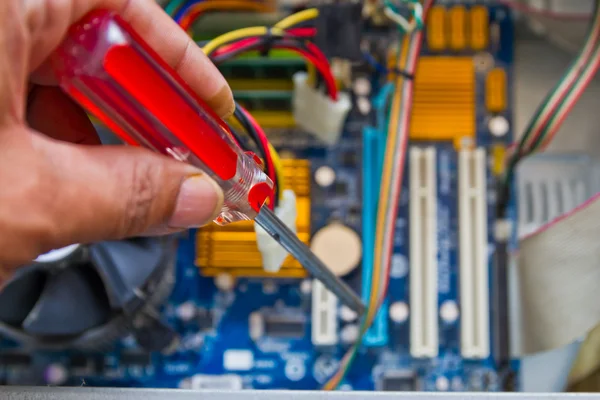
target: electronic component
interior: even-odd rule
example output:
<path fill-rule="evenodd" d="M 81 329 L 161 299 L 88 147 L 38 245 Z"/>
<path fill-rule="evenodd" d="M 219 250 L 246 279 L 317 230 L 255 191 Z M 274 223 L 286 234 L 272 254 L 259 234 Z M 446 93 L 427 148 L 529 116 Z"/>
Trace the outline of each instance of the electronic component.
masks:
<path fill-rule="evenodd" d="M 314 234 L 311 244 L 311 249 L 315 255 L 321 259 L 336 276 L 344 276 L 348 274 L 357 267 L 361 259 L 362 251 L 362 243 L 357 233 L 352 229 L 345 225 L 336 222 L 325 226 Z"/>
<path fill-rule="evenodd" d="M 0 320 L 12 327 L 5 334 L 34 348 L 92 348 L 107 343 L 131 331 L 128 327 L 129 317 L 136 314 L 139 322 L 133 332 L 138 338 L 139 344 L 157 352 L 170 346 L 170 342 L 159 341 L 145 342 L 142 338 L 154 338 L 148 331 L 159 334 L 173 331 L 157 319 L 157 312 L 153 310 L 164 301 L 171 290 L 174 258 L 174 243 L 172 238 L 138 238 L 129 240 L 104 242 L 77 247 L 78 256 L 64 252 L 65 260 L 55 257 L 52 262 L 27 266 L 9 282 L 0 293 Z M 148 290 L 150 284 L 154 290 Z"/>
<path fill-rule="evenodd" d="M 461 148 L 465 143 L 472 143 L 476 134 L 475 117 L 475 68 L 472 58 L 466 57 L 429 56 L 421 58 L 415 78 L 415 90 L 410 132 L 411 140 L 443 141 L 448 140 L 453 142 L 456 148 Z"/>
<path fill-rule="evenodd" d="M 122 365 L 127 366 L 145 366 L 151 364 L 152 359 L 150 353 L 141 351 L 123 351 L 120 355 L 119 360 Z"/>
<path fill-rule="evenodd" d="M 470 9 L 470 45 L 473 50 L 478 51 L 486 49 L 489 44 L 489 35 L 490 31 L 489 24 L 489 15 L 487 7 L 476 5 Z"/>
<path fill-rule="evenodd" d="M 410 232 L 410 276 L 410 354 L 416 358 L 436 357 L 438 353 L 438 298 L 437 294 L 438 278 L 437 255 L 437 189 L 436 150 L 432 146 L 424 149 L 411 147 L 409 151 L 410 192 L 410 216 L 409 220 Z"/>
<path fill-rule="evenodd" d="M 339 140 L 346 117 L 352 106 L 350 97 L 347 93 L 341 92 L 338 93 L 338 99 L 334 101 L 308 84 L 307 80 L 308 74 L 300 72 L 293 75 L 294 85 L 293 109 L 294 117 L 298 125 L 318 138 L 326 144 L 330 145 L 334 144 Z"/>
<path fill-rule="evenodd" d="M 384 391 L 407 392 L 418 390 L 418 381 L 414 371 L 405 371 L 402 370 L 398 371 L 386 371 L 377 384 L 377 390 Z"/>
<path fill-rule="evenodd" d="M 206 390 L 213 391 L 217 390 L 220 391 L 239 390 L 243 389 L 243 382 L 241 376 L 232 374 L 220 375 L 211 375 L 197 374 L 188 379 L 185 380 L 181 386 L 193 390 Z"/>
<path fill-rule="evenodd" d="M 300 338 L 303 337 L 306 331 L 306 318 L 304 314 L 297 311 L 295 312 L 282 312 L 271 310 L 262 310 L 264 325 L 264 335 L 274 337 Z"/>
<path fill-rule="evenodd" d="M 311 338 L 313 345 L 318 346 L 331 346 L 338 343 L 338 331 L 337 309 L 338 299 L 329 291 L 328 291 L 320 281 L 313 280 L 312 291 L 312 306 L 311 319 L 312 323 Z"/>
<path fill-rule="evenodd" d="M 280 269 L 283 262 L 289 256 L 286 250 L 279 245 L 265 230 L 255 223 L 255 230 L 257 237 L 257 246 L 261 254 L 263 268 L 267 271 L 273 273 L 277 273 Z M 292 232 L 297 233 L 296 225 L 297 213 L 296 196 L 292 190 L 284 190 L 279 204 L 275 209 L 275 214 L 279 217 L 282 222 L 288 226 Z"/>
<path fill-rule="evenodd" d="M 501 68 L 494 68 L 487 74 L 486 81 L 486 92 L 485 96 L 486 108 L 493 113 L 497 113 L 505 111 L 508 103 L 507 84 L 507 80 L 506 71 Z"/>
<path fill-rule="evenodd" d="M 444 6 L 437 5 L 432 7 L 430 11 L 429 11 L 427 27 L 427 41 L 429 49 L 435 51 L 441 51 L 446 49 L 447 43 L 446 23 L 447 19 L 446 10 Z"/>
<path fill-rule="evenodd" d="M 212 225 L 201 228 L 197 236 L 197 258 L 196 263 L 204 276 L 217 276 L 221 274 L 225 274 L 235 277 L 274 277 L 301 278 L 306 276 L 306 272 L 298 262 L 290 256 L 285 259 L 280 270 L 275 273 L 270 272 L 263 269 L 263 260 L 257 245 L 257 236 L 254 229 L 254 224 L 250 221 L 244 221 L 223 227 Z M 296 197 L 296 228 L 298 236 L 304 243 L 308 243 L 310 236 L 310 165 L 307 160 L 291 159 L 282 159 L 282 164 L 284 175 L 285 190 L 292 190 Z"/>
<path fill-rule="evenodd" d="M 198 308 L 196 311 L 195 320 L 197 324 L 199 330 L 203 331 L 208 330 L 214 328 L 214 315 L 212 311 L 204 308 Z"/>
<path fill-rule="evenodd" d="M 448 12 L 449 19 L 450 33 L 449 43 L 452 50 L 459 51 L 466 49 L 467 45 L 467 11 L 465 6 L 461 5 L 457 5 L 450 8 Z"/>
<path fill-rule="evenodd" d="M 486 185 L 486 157 L 485 150 L 481 148 L 473 150 L 464 150 L 459 152 L 459 164 L 458 173 L 459 189 L 458 193 L 459 213 L 459 266 L 461 317 L 461 355 L 466 358 L 487 358 L 490 353 L 489 314 L 488 247 Z"/>
<path fill-rule="evenodd" d="M 363 61 L 362 52 L 360 46 L 362 34 L 362 3 L 344 2 L 346 3 L 323 4 L 318 7 L 319 14 L 315 22 L 315 26 L 317 30 L 317 35 L 315 39 L 315 43 L 323 52 L 327 58 L 339 58 L 354 61 Z"/>

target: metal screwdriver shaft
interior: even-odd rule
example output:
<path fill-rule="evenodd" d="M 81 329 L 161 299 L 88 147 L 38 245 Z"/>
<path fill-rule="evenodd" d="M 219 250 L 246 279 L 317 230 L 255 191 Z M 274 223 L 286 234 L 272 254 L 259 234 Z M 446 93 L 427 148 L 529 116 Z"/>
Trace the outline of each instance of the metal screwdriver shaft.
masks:
<path fill-rule="evenodd" d="M 342 302 L 360 315 L 364 313 L 365 307 L 361 300 L 348 285 L 336 276 L 316 257 L 305 244 L 300 241 L 297 237 L 271 210 L 266 207 L 262 207 L 255 219 L 256 223 L 260 226 L 275 240 L 286 250 L 297 259 L 300 264 L 305 268 Z"/>

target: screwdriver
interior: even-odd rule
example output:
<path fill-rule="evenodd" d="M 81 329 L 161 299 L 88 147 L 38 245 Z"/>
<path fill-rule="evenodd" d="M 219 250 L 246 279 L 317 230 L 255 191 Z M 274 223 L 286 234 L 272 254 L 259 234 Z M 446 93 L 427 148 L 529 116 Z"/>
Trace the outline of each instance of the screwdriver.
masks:
<path fill-rule="evenodd" d="M 67 36 L 52 57 L 52 64 L 61 88 L 88 111 L 99 119 L 129 145 L 142 146 L 197 167 L 217 182 L 224 193 L 224 206 L 214 221 L 219 226 L 242 220 L 253 220 L 294 257 L 317 279 L 346 305 L 361 315 L 364 311 L 364 305 L 352 289 L 330 271 L 265 204 L 274 191 L 273 183 L 253 158 L 248 155 L 232 140 L 229 128 L 187 85 L 182 79 L 133 29 L 129 24 L 112 11 L 97 10 L 88 14 L 70 28 Z"/>

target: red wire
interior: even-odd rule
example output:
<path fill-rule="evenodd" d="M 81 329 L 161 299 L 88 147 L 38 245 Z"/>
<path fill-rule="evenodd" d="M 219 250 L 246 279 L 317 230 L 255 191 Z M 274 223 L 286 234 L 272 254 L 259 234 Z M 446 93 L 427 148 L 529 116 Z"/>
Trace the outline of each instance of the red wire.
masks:
<path fill-rule="evenodd" d="M 275 177 L 276 175 L 273 161 L 270 149 L 268 140 L 264 131 L 250 113 L 242 107 L 240 105 L 240 110 L 245 116 L 257 133 L 265 154 L 265 161 L 267 173 L 275 186 L 277 183 Z M 274 195 L 275 191 L 274 190 L 270 197 L 269 208 L 274 209 L 275 204 L 275 200 Z"/>
<path fill-rule="evenodd" d="M 211 53 L 211 57 L 217 57 L 223 54 L 227 53 L 231 51 L 236 51 L 246 46 L 256 45 L 260 39 L 256 37 L 251 37 L 249 38 L 245 38 L 231 44 L 223 46 Z M 291 29 L 286 32 L 296 37 L 305 38 L 314 37 L 316 33 L 316 28 L 294 28 L 296 29 Z M 318 49 L 315 45 L 314 47 Z"/>

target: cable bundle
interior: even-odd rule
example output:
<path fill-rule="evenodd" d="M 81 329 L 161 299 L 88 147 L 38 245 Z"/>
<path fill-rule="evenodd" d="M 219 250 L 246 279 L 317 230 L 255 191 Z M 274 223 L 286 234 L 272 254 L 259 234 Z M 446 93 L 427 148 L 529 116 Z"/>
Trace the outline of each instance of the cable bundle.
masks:
<path fill-rule="evenodd" d="M 600 67 L 600 1 L 596 1 L 590 29 L 584 46 L 575 60 L 554 88 L 550 91 L 530 122 L 519 142 L 513 145 L 507 161 L 507 169 L 505 174 L 499 206 L 499 211 L 504 214 L 509 194 L 509 186 L 514 176 L 516 166 L 524 157 L 547 148 L 593 78 Z"/>
<path fill-rule="evenodd" d="M 208 11 L 222 11 L 224 10 L 264 12 L 269 10 L 269 6 L 264 2 L 259 1 L 237 0 L 173 0 L 166 6 L 165 11 L 174 18 L 175 21 L 187 32 L 192 24 Z"/>

